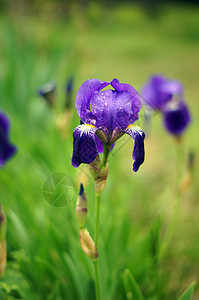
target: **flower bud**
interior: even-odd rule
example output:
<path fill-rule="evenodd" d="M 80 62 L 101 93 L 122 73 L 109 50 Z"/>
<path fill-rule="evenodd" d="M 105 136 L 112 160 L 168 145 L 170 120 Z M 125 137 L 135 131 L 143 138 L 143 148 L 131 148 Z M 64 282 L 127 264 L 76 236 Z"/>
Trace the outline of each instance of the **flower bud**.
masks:
<path fill-rule="evenodd" d="M 54 82 L 49 82 L 46 84 L 38 90 L 38 95 L 44 98 L 50 106 L 53 106 L 55 104 L 56 100 L 56 96 L 55 92 L 56 90 L 56 86 Z"/>
<path fill-rule="evenodd" d="M 84 190 L 83 184 L 80 185 L 80 190 L 79 195 L 77 200 L 76 209 L 76 215 L 78 223 L 81 229 L 82 228 L 83 228 L 86 218 L 88 209 L 88 203 Z"/>
<path fill-rule="evenodd" d="M 85 229 L 80 229 L 80 241 L 82 249 L 90 258 L 94 259 L 98 258 L 98 252 L 96 248 L 95 244 L 88 231 L 86 227 Z"/>

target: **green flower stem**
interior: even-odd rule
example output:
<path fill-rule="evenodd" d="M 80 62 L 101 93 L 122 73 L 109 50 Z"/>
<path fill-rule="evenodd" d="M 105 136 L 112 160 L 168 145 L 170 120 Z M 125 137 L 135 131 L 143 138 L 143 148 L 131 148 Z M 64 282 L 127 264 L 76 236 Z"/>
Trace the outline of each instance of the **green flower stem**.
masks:
<path fill-rule="evenodd" d="M 104 145 L 104 150 L 103 159 L 102 163 L 101 168 L 102 169 L 106 166 L 110 152 L 110 150 L 111 146 Z"/>
<path fill-rule="evenodd" d="M 180 182 L 182 178 L 182 169 L 184 154 L 184 150 L 182 141 L 180 140 L 177 145 L 176 148 L 176 176 L 174 184 L 174 193 L 173 191 L 175 201 L 172 214 L 170 223 L 168 227 L 167 233 L 165 239 L 164 245 L 160 254 L 161 258 L 165 256 L 170 245 L 172 239 L 175 232 L 175 229 L 179 218 L 181 205 L 182 198 L 183 194 L 182 193 L 179 189 Z"/>
<path fill-rule="evenodd" d="M 101 195 L 96 195 L 96 220 L 95 235 L 95 242 L 96 248 L 98 248 L 98 244 L 99 232 L 99 228 L 100 212 L 100 203 Z"/>
<path fill-rule="evenodd" d="M 100 212 L 100 203 L 101 195 L 97 195 L 96 193 L 96 217 L 95 234 L 95 245 L 98 251 L 99 230 Z M 99 258 L 98 258 L 93 261 L 94 265 L 95 276 L 95 280 L 96 298 L 97 300 L 101 300 L 101 291 L 100 284 L 99 267 Z"/>
<path fill-rule="evenodd" d="M 99 263 L 98 259 L 94 261 L 93 262 L 94 266 L 95 278 L 95 284 L 96 296 L 96 300 L 100 300 L 102 299 L 101 296 L 100 280 L 99 273 Z"/>

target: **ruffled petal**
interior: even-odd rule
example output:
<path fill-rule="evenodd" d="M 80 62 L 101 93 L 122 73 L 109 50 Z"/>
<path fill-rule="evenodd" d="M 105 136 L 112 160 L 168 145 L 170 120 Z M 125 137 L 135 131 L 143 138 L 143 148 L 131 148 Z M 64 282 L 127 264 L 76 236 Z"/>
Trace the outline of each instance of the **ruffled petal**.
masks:
<path fill-rule="evenodd" d="M 132 156 L 134 161 L 133 166 L 134 173 L 135 172 L 137 172 L 140 166 L 144 161 L 145 156 L 144 143 L 145 134 L 144 133 L 138 126 L 133 125 L 129 125 L 124 132 L 130 135 L 134 141 L 134 146 Z"/>
<path fill-rule="evenodd" d="M 98 80 L 100 79 L 92 79 L 85 81 L 80 87 L 77 93 L 75 102 L 75 106 L 77 110 L 77 112 L 79 116 L 83 121 L 87 122 L 87 114 L 89 110 L 90 112 L 90 100 L 93 93 L 93 92 L 98 91 L 99 91 L 109 85 L 109 82 L 103 81 Z"/>
<path fill-rule="evenodd" d="M 186 128 L 190 122 L 191 121 L 191 117 L 189 111 L 187 107 L 183 101 L 179 102 L 177 107 L 173 109 L 169 109 L 163 112 L 164 124 L 169 133 L 170 133 L 174 135 L 180 135 Z"/>
<path fill-rule="evenodd" d="M 95 134 L 98 129 L 95 126 L 87 124 L 83 124 L 76 127 L 73 134 L 73 151 L 72 164 L 74 167 L 78 167 L 81 163 L 90 164 L 96 157 L 98 153 L 98 151 L 95 139 Z"/>
<path fill-rule="evenodd" d="M 92 112 L 95 116 L 96 120 L 96 127 L 104 129 L 105 133 L 107 131 L 110 136 L 115 129 L 122 130 L 126 128 L 130 124 L 134 123 L 138 118 L 137 111 L 138 111 L 136 106 L 134 111 L 132 108 L 132 104 L 134 100 L 131 94 L 127 91 L 121 91 L 121 92 L 114 90 L 107 90 L 103 91 L 98 91 L 94 92 L 90 100 Z"/>
<path fill-rule="evenodd" d="M 138 93 L 131 85 L 123 83 L 120 83 L 118 79 L 116 79 L 116 78 L 112 80 L 110 84 L 111 84 L 114 89 L 118 92 L 128 92 L 131 96 L 131 108 L 132 114 L 131 118 L 132 118 L 131 122 L 134 123 L 139 118 L 138 114 L 141 109 L 142 106 L 141 99 Z"/>
<path fill-rule="evenodd" d="M 10 126 L 9 125 L 9 121 L 7 117 L 4 113 L 0 112 L 0 167 L 4 165 L 5 165 L 6 161 L 12 157 L 15 153 L 16 151 L 16 147 L 10 143 L 9 138 L 9 130 Z"/>
<path fill-rule="evenodd" d="M 171 85 L 171 81 L 164 78 L 163 76 L 159 75 L 154 75 L 156 76 L 151 76 L 151 77 L 147 83 L 142 87 L 141 92 L 142 99 L 144 103 L 150 107 L 155 110 L 161 110 L 164 105 L 169 101 L 171 100 L 173 95 L 171 92 L 172 88 L 175 89 Z"/>

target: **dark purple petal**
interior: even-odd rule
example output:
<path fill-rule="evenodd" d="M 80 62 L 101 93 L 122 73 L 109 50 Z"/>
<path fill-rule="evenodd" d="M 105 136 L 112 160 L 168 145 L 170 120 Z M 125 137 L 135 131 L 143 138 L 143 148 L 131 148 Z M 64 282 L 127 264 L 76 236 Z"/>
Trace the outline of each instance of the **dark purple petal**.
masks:
<path fill-rule="evenodd" d="M 173 98 L 173 91 L 177 90 L 176 84 L 177 85 L 175 81 L 169 81 L 162 76 L 158 75 L 155 76 L 152 76 L 148 82 L 142 87 L 141 92 L 142 98 L 145 104 L 149 106 L 155 110 L 161 110 L 164 105 Z"/>
<path fill-rule="evenodd" d="M 89 164 L 95 159 L 98 154 L 98 151 L 97 146 L 95 140 L 95 134 L 98 129 L 92 125 L 87 124 L 83 124 L 76 127 L 73 134 L 73 151 L 72 164 L 74 167 L 78 167 L 81 163 Z"/>
<path fill-rule="evenodd" d="M 121 83 L 120 83 L 118 79 L 117 80 L 116 78 L 112 80 L 111 84 L 114 89 L 119 92 L 127 92 L 131 95 L 132 99 L 131 106 L 132 114 L 133 112 L 132 121 L 130 122 L 134 123 L 139 118 L 138 113 L 141 109 L 142 105 L 140 97 L 136 90 L 130 85 L 129 84 Z"/>
<path fill-rule="evenodd" d="M 93 93 L 93 92 L 98 91 L 99 91 L 109 85 L 109 82 L 103 81 L 101 81 L 97 79 L 91 79 L 86 81 L 80 86 L 80 87 L 77 93 L 75 102 L 75 106 L 77 110 L 77 112 L 80 118 L 87 123 L 88 121 L 87 112 L 90 111 L 90 100 Z"/>
<path fill-rule="evenodd" d="M 190 114 L 187 107 L 183 101 L 182 101 L 178 103 L 177 102 L 177 107 L 170 109 L 169 108 L 163 112 L 164 124 L 169 133 L 173 134 L 174 135 L 180 135 L 186 128 L 190 122 L 191 120 Z"/>
<path fill-rule="evenodd" d="M 134 173 L 135 172 L 137 172 L 140 166 L 144 161 L 145 156 L 144 143 L 145 134 L 144 133 L 138 126 L 131 125 L 127 127 L 127 128 L 124 132 L 130 135 L 134 141 L 134 147 L 132 155 L 134 161 L 133 166 Z"/>
<path fill-rule="evenodd" d="M 7 117 L 4 113 L 0 112 L 0 167 L 4 165 L 5 165 L 6 161 L 12 157 L 14 155 L 16 151 L 16 147 L 9 142 L 9 121 Z"/>

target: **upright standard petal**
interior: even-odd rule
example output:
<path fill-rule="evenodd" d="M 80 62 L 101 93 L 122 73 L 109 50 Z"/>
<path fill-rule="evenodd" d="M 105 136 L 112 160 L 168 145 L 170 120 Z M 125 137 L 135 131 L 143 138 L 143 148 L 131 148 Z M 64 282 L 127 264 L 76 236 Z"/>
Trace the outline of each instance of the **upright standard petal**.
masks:
<path fill-rule="evenodd" d="M 81 163 L 90 164 L 96 157 L 98 153 L 97 144 L 96 146 L 95 138 L 95 134 L 98 129 L 95 126 L 87 124 L 83 124 L 76 127 L 73 134 L 73 151 L 72 164 L 74 167 L 78 167 Z"/>
<path fill-rule="evenodd" d="M 129 125 L 125 131 L 124 132 L 130 135 L 134 141 L 134 147 L 132 155 L 134 161 L 133 166 L 134 173 L 135 172 L 137 172 L 140 166 L 144 161 L 145 156 L 144 143 L 145 134 L 144 133 L 140 128 L 140 127 L 133 125 Z"/>
<path fill-rule="evenodd" d="M 111 86 L 118 92 L 128 92 L 131 96 L 132 101 L 131 102 L 131 110 L 132 114 L 131 119 L 131 123 L 134 123 L 137 119 L 138 121 L 139 117 L 138 114 L 141 109 L 142 106 L 141 99 L 138 93 L 131 85 L 123 83 L 120 83 L 118 79 L 117 80 L 116 78 L 111 81 Z"/>
<path fill-rule="evenodd" d="M 16 151 L 16 147 L 10 143 L 9 138 L 9 121 L 6 115 L 2 112 L 0 112 L 0 167 L 2 167 L 6 162 L 9 159 L 14 155 Z"/>
<path fill-rule="evenodd" d="M 151 76 L 150 80 L 142 87 L 141 92 L 142 98 L 145 104 L 155 110 L 161 110 L 161 109 L 167 102 L 171 100 L 172 96 L 171 92 L 172 91 L 168 90 L 168 84 L 165 88 L 164 86 L 167 81 L 163 76 L 159 75 L 154 75 L 156 76 Z"/>
<path fill-rule="evenodd" d="M 104 88 L 109 85 L 109 82 L 103 81 L 98 80 L 100 79 L 92 79 L 85 81 L 80 87 L 76 96 L 75 105 L 77 112 L 79 116 L 83 121 L 87 123 L 88 122 L 87 117 L 88 119 L 87 114 L 90 110 L 90 100 L 93 93 L 93 92 L 102 90 Z"/>
<path fill-rule="evenodd" d="M 191 120 L 190 114 L 186 104 L 182 101 L 177 104 L 177 105 L 178 106 L 173 109 L 170 109 L 166 110 L 163 112 L 164 124 L 169 133 L 173 134 L 174 135 L 180 135 L 186 128 L 190 122 Z"/>

